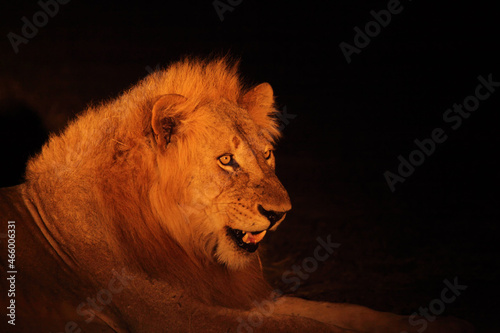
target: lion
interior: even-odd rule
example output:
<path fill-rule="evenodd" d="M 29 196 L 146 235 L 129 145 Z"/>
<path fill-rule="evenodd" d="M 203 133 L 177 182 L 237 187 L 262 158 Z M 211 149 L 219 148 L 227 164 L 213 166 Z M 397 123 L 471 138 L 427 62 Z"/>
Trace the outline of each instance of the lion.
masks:
<path fill-rule="evenodd" d="M 238 73 L 238 62 L 224 57 L 207 60 L 187 58 L 151 74 L 114 100 L 91 106 L 58 135 L 52 135 L 39 154 L 28 161 L 24 184 L 0 190 L 1 234 L 1 279 L 2 307 L 7 310 L 7 320 L 1 320 L 8 332 L 382 332 L 417 332 L 417 328 L 409 324 L 408 317 L 379 312 L 361 306 L 310 301 L 278 294 L 265 281 L 259 255 L 259 245 L 268 233 L 276 230 L 291 209 L 290 197 L 275 174 L 274 148 L 280 136 L 273 91 L 267 82 L 251 87 L 243 85 Z M 429 323 L 426 332 L 471 332 L 470 325 L 457 319 L 445 319 Z"/>

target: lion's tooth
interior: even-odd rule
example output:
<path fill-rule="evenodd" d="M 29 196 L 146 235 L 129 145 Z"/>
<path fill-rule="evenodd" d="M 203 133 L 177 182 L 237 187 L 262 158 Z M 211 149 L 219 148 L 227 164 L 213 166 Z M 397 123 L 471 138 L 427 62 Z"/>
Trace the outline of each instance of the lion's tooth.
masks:
<path fill-rule="evenodd" d="M 253 235 L 253 241 L 256 243 L 260 242 L 264 237 L 267 232 L 267 230 L 265 230 L 260 233 L 256 235 Z"/>
<path fill-rule="evenodd" d="M 249 241 L 248 242 L 249 234 L 247 233 L 246 232 L 242 238 L 243 242 L 248 243 Z"/>

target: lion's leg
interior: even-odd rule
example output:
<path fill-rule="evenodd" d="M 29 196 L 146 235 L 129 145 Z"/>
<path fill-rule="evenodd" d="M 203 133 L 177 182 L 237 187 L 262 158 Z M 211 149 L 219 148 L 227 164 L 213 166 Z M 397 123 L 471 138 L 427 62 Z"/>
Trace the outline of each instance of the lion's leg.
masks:
<path fill-rule="evenodd" d="M 288 314 L 311 318 L 328 324 L 351 329 L 362 332 L 376 333 L 381 332 L 388 333 L 393 331 L 399 333 L 406 328 L 402 323 L 401 317 L 391 313 L 378 312 L 362 306 L 347 304 L 341 304 L 310 301 L 293 297 L 283 297 L 278 300 L 275 312 L 278 314 Z"/>
<path fill-rule="evenodd" d="M 422 331 L 424 323 L 422 320 L 422 325 L 411 325 L 408 316 L 402 316 L 390 313 L 376 311 L 362 306 L 349 304 L 340 304 L 310 301 L 298 298 L 290 297 L 283 297 L 276 302 L 275 314 L 282 314 L 297 315 L 314 319 L 318 321 L 348 329 L 362 332 L 377 333 L 416 333 Z M 466 333 L 473 332 L 472 326 L 468 323 L 458 319 L 452 318 L 445 318 L 430 322 L 425 322 L 425 329 L 426 333 Z"/>

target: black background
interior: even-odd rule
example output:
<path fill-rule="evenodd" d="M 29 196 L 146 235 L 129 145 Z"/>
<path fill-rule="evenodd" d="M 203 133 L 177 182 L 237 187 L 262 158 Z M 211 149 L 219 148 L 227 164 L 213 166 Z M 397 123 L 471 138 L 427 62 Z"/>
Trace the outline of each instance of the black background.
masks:
<path fill-rule="evenodd" d="M 113 98 L 153 70 L 187 55 L 231 54 L 241 58 L 241 71 L 247 83 L 271 82 L 280 108 L 295 116 L 284 128 L 284 137 L 277 152 L 278 174 L 290 193 L 294 207 L 285 224 L 265 241 L 266 273 L 273 284 L 285 290 L 290 287 L 280 275 L 313 253 L 318 235 L 342 244 L 337 253 L 303 281 L 296 293 L 306 298 L 363 304 L 377 309 L 409 314 L 438 297 L 444 287 L 443 280 L 456 278 L 469 288 L 446 308 L 445 315 L 455 315 L 473 322 L 481 332 L 498 332 L 498 253 L 498 162 L 499 88 L 455 131 L 441 119 L 446 110 L 474 93 L 480 75 L 500 82 L 497 8 L 480 2 L 449 2 L 401 1 L 402 11 L 348 63 L 338 46 L 342 41 L 353 45 L 354 29 L 374 20 L 369 11 L 386 9 L 388 1 L 311 1 L 242 1 L 224 14 L 221 21 L 211 1 L 185 2 L 93 2 L 73 0 L 59 8 L 59 12 L 15 53 L 6 35 L 11 32 L 21 35 L 22 17 L 32 18 L 41 8 L 35 1 L 14 1 L 2 5 L 0 20 L 0 118 L 2 165 L 1 186 L 19 183 L 25 158 L 37 151 L 49 132 L 56 132 L 90 103 Z M 398 183 L 392 194 L 383 175 L 385 171 L 397 172 L 399 154 L 407 158 L 416 147 L 413 141 L 428 138 L 433 128 L 443 128 L 448 137 L 404 183 Z"/>

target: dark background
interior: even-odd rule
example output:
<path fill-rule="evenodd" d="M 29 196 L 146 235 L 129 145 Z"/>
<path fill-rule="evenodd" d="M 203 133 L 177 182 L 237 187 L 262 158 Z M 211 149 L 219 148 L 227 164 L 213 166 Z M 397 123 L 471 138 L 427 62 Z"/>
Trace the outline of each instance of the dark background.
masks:
<path fill-rule="evenodd" d="M 22 16 L 31 19 L 41 8 L 36 1 L 11 1 L 0 9 L 0 120 L 1 186 L 18 184 L 26 157 L 37 151 L 49 132 L 56 132 L 90 103 L 113 98 L 153 70 L 187 55 L 231 54 L 241 58 L 241 71 L 248 83 L 271 82 L 280 108 L 295 116 L 284 128 L 284 137 L 277 152 L 279 176 L 289 191 L 294 207 L 285 224 L 265 241 L 266 272 L 272 284 L 284 290 L 291 288 L 280 276 L 313 253 L 318 235 L 342 244 L 333 256 L 302 282 L 296 293 L 310 299 L 358 303 L 380 310 L 409 314 L 440 296 L 444 278 L 469 286 L 443 314 L 471 320 L 481 332 L 498 332 L 499 293 L 498 244 L 498 136 L 500 87 L 455 131 L 441 119 L 446 110 L 474 93 L 480 75 L 500 82 L 497 8 L 479 3 L 403 1 L 401 14 L 393 15 L 390 23 L 348 64 L 339 47 L 340 42 L 353 43 L 355 25 L 362 29 L 372 18 L 369 11 L 386 9 L 388 1 L 313 1 L 243 1 L 224 13 L 221 21 L 211 1 L 146 3 L 132 2 L 92 2 L 74 0 L 59 6 L 59 12 L 15 53 L 6 35 L 11 31 L 21 36 Z M 449 138 L 392 193 L 384 177 L 384 171 L 397 172 L 399 154 L 407 158 L 416 147 L 412 141 L 426 139 L 437 126 L 444 129 Z"/>

